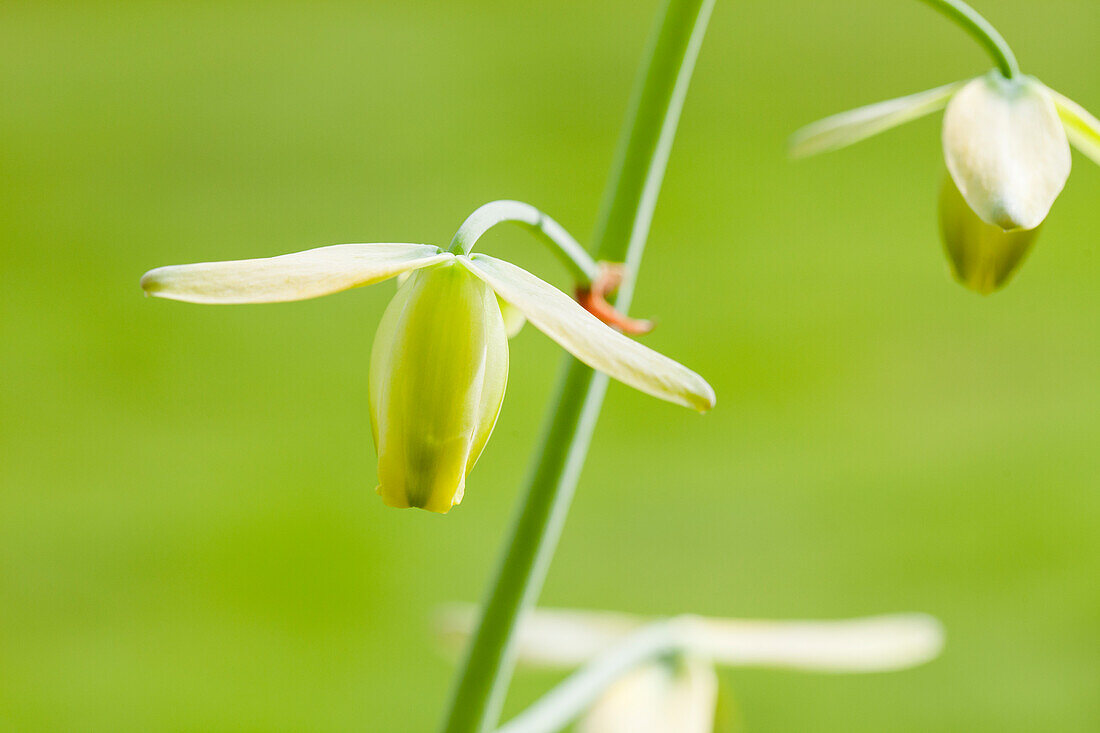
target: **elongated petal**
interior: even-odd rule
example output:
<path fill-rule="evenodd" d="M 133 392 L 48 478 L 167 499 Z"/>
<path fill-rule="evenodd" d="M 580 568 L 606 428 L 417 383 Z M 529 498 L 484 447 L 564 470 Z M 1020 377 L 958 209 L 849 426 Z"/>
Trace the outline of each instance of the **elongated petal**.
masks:
<path fill-rule="evenodd" d="M 1053 100 L 1064 126 L 1068 139 L 1079 151 L 1100 165 L 1100 121 L 1077 103 L 1070 99 L 1048 88 L 1047 89 Z"/>
<path fill-rule="evenodd" d="M 469 258 L 458 258 L 504 299 L 521 311 L 531 323 L 584 363 L 641 391 L 666 400 L 704 411 L 715 405 L 715 395 L 710 385 L 697 374 L 676 362 L 624 336 L 600 321 L 567 295 L 519 267 L 486 255 L 476 254 Z"/>
<path fill-rule="evenodd" d="M 984 221 L 1005 230 L 1033 229 L 1043 221 L 1068 178 L 1071 165 L 1070 151 L 1065 131 L 1049 93 L 1041 83 L 1026 77 L 1011 82 L 995 71 L 969 83 L 951 99 L 944 118 L 943 147 L 948 170 L 970 208 Z"/>
<path fill-rule="evenodd" d="M 829 621 L 746 621 L 688 617 L 683 619 L 690 647 L 694 653 L 708 657 L 717 664 L 731 666 L 760 666 L 836 672 L 867 672 L 896 670 L 924 663 L 938 655 L 943 645 L 943 629 L 935 618 L 921 614 L 900 614 L 858 619 Z"/>
<path fill-rule="evenodd" d="M 634 615 L 604 611 L 596 611 L 540 608 L 526 614 L 516 633 L 514 642 L 518 660 L 528 666 L 566 669 L 580 666 L 611 647 L 643 626 L 647 621 Z M 441 609 L 437 619 L 437 630 L 445 644 L 456 651 L 463 646 L 477 623 L 477 607 L 465 604 L 451 604 Z"/>
<path fill-rule="evenodd" d="M 276 257 L 161 267 L 148 272 L 142 277 L 141 285 L 147 294 L 163 298 L 202 304 L 234 304 L 282 302 L 309 299 L 385 280 L 407 271 L 444 261 L 453 256 L 432 245 L 393 243 L 334 245 Z"/>
<path fill-rule="evenodd" d="M 713 733 L 719 687 L 717 675 L 711 664 L 697 659 L 686 659 L 680 662 L 656 662 L 638 668 L 612 684 L 580 720 L 575 728 L 578 733 Z"/>
<path fill-rule="evenodd" d="M 1027 230 L 1007 231 L 983 221 L 971 210 L 949 175 L 945 175 L 940 194 L 939 215 L 941 237 L 954 275 L 959 282 L 968 288 L 982 294 L 989 294 L 1006 284 L 1028 253 L 1042 226 Z"/>
<path fill-rule="evenodd" d="M 728 666 L 763 666 L 839 672 L 866 672 L 898 669 L 926 662 L 938 655 L 943 643 L 943 629 L 934 618 L 921 614 L 900 614 L 844 620 L 810 621 L 718 619 L 684 615 L 676 620 L 682 639 L 682 651 Z M 539 608 L 525 615 L 516 637 L 517 658 L 526 665 L 554 668 L 578 667 L 614 647 L 646 624 L 646 620 L 632 615 L 601 611 L 582 611 Z M 476 609 L 466 606 L 447 607 L 440 620 L 444 638 L 452 642 L 466 638 L 476 622 Z"/>
<path fill-rule="evenodd" d="M 802 157 L 842 148 L 879 133 L 943 109 L 953 94 L 967 82 L 956 82 L 941 87 L 843 112 L 812 123 L 795 132 L 790 139 L 789 152 L 794 157 Z"/>

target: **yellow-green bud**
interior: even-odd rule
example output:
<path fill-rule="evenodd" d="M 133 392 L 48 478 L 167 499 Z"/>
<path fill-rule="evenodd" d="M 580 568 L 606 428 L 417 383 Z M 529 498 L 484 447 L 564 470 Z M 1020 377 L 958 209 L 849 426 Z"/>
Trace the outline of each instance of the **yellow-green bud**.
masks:
<path fill-rule="evenodd" d="M 983 294 L 988 294 L 1005 285 L 1029 251 L 1039 229 L 1005 231 L 998 226 L 986 223 L 970 208 L 950 176 L 945 176 L 940 195 L 940 226 L 942 238 L 954 275 L 959 282 L 970 289 Z"/>
<path fill-rule="evenodd" d="M 383 315 L 372 350 L 369 381 L 371 421 L 378 458 L 378 492 L 386 504 L 396 507 L 419 507 L 443 514 L 462 499 L 465 479 L 486 444 L 497 419 L 506 388 L 508 367 L 508 344 L 504 321 L 494 292 L 464 266 L 453 261 L 415 271 L 400 288 Z"/>

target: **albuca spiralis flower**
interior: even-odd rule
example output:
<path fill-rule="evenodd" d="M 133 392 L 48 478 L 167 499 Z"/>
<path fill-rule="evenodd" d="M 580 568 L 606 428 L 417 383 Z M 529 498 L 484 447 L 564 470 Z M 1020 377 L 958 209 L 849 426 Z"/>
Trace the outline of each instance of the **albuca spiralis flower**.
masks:
<path fill-rule="evenodd" d="M 523 320 L 503 311 L 515 310 L 580 360 L 635 388 L 662 399 L 703 411 L 714 405 L 714 391 L 698 374 L 617 332 L 564 293 L 517 266 L 483 254 L 463 254 L 424 244 L 340 244 L 269 258 L 160 267 L 145 274 L 141 285 L 148 295 L 194 303 L 217 304 L 266 303 L 308 299 L 374 283 L 409 273 L 384 313 L 372 348 L 368 388 L 372 431 L 378 457 L 378 492 L 386 504 L 396 507 L 418 507 L 443 514 L 462 499 L 466 478 L 490 438 L 505 394 L 509 359 L 508 336 Z"/>
<path fill-rule="evenodd" d="M 983 76 L 835 115 L 796 131 L 791 141 L 792 156 L 804 156 L 841 148 L 886 130 L 946 108 L 941 139 L 947 170 L 940 199 L 940 232 L 955 276 L 961 283 L 978 292 L 989 293 L 1004 285 L 1027 253 L 1041 225 L 1066 182 L 1071 168 L 1070 143 L 1100 165 L 1100 122 L 1072 100 L 1058 94 L 1033 77 L 1018 74 L 1009 79 L 997 68 Z"/>
<path fill-rule="evenodd" d="M 569 708 L 580 712 L 577 730 L 584 733 L 710 733 L 715 729 L 719 690 L 716 667 L 763 667 L 834 673 L 869 673 L 901 670 L 928 662 L 940 653 L 944 639 L 942 626 L 934 617 L 915 613 L 826 621 L 798 621 L 729 619 L 684 615 L 669 619 L 648 619 L 617 612 L 538 608 L 526 613 L 516 633 L 514 653 L 520 663 L 536 668 L 559 669 L 582 668 L 528 711 L 499 729 L 501 733 L 537 729 L 526 724 L 534 717 L 562 724 L 537 728 L 559 730 L 572 719 Z M 469 605 L 449 605 L 438 614 L 437 631 L 445 645 L 457 651 L 473 631 L 478 611 Z"/>

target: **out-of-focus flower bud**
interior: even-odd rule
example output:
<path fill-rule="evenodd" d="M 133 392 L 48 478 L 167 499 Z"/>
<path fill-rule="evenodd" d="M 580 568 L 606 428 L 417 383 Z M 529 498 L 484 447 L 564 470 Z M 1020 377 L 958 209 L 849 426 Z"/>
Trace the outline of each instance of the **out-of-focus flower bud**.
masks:
<path fill-rule="evenodd" d="M 696 659 L 684 658 L 645 665 L 633 671 L 613 684 L 576 725 L 578 733 L 713 733 L 718 695 L 718 678 L 711 663 Z"/>
<path fill-rule="evenodd" d="M 951 176 L 970 208 L 982 221 L 1005 230 L 1030 230 L 1041 224 L 1065 184 L 1071 169 L 1071 157 L 1068 139 L 1051 94 L 1041 83 L 1027 76 L 1009 80 L 994 71 L 971 81 L 952 97 L 946 109 L 943 128 L 943 146 L 946 163 Z"/>
<path fill-rule="evenodd" d="M 506 388 L 508 368 L 507 333 L 495 292 L 466 268 L 452 261 L 412 272 L 384 312 L 372 350 L 369 381 L 371 419 L 378 460 L 378 492 L 388 506 L 419 507 L 442 514 L 461 501 L 466 477 L 488 440 L 497 419 Z"/>
<path fill-rule="evenodd" d="M 986 223 L 973 212 L 959 191 L 950 175 L 944 177 L 940 195 L 939 212 L 941 236 L 954 275 L 961 284 L 981 294 L 989 294 L 1006 284 L 1028 253 L 1040 229 L 1005 231 L 998 226 Z"/>
<path fill-rule="evenodd" d="M 1023 259 L 1066 182 L 1071 169 L 1071 145 L 1100 165 L 1100 121 L 1072 100 L 1056 92 L 1033 77 L 1018 74 L 1009 79 L 996 69 L 983 76 L 837 114 L 802 128 L 791 137 L 791 154 L 801 157 L 840 148 L 946 107 L 942 131 L 942 148 L 949 175 L 940 194 L 940 229 L 956 278 L 968 288 L 987 294 L 1003 286 Z"/>

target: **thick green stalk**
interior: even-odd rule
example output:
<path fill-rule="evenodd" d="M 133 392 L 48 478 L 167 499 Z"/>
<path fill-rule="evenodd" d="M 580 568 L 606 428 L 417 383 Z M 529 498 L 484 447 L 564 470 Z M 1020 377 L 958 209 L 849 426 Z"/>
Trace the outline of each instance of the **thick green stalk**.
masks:
<path fill-rule="evenodd" d="M 962 0 L 922 0 L 959 25 L 985 48 L 990 54 L 1001 72 L 1006 78 L 1011 79 L 1019 75 L 1020 71 L 1017 60 L 1013 52 L 999 32 L 983 16 Z"/>
<path fill-rule="evenodd" d="M 458 678 L 442 730 L 446 733 L 485 733 L 495 729 L 513 669 L 512 638 L 519 616 L 536 602 L 561 533 L 607 387 L 607 377 L 570 358 L 566 359 L 538 454 L 477 629 Z M 665 0 L 634 94 L 595 237 L 597 259 L 625 262 L 623 281 L 614 305 L 624 314 L 627 310 L 686 92 L 715 0 Z"/>

